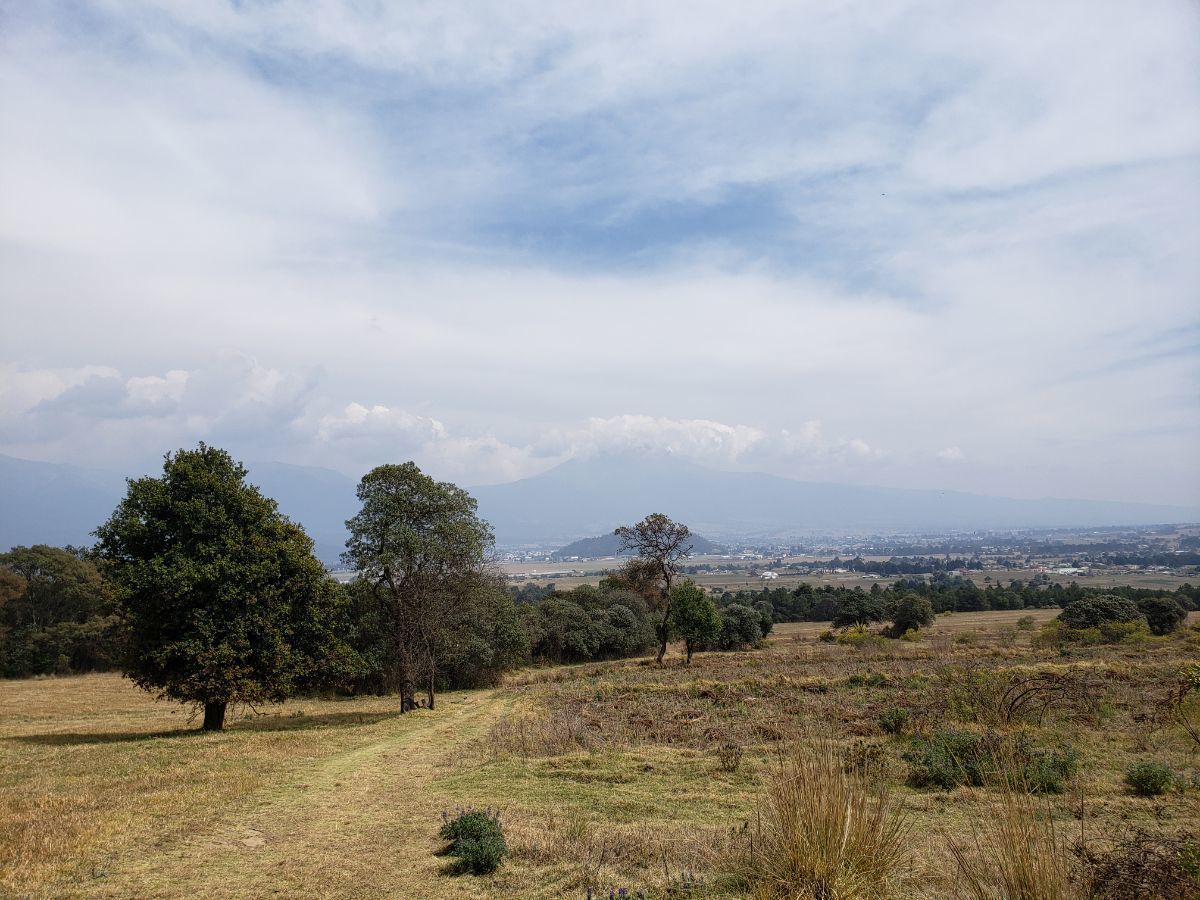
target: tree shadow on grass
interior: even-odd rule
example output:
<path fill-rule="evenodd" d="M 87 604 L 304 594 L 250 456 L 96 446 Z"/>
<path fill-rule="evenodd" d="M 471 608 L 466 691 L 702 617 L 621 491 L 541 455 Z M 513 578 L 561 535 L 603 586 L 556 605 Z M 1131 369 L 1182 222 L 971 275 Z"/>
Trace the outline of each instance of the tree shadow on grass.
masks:
<path fill-rule="evenodd" d="M 314 715 L 276 715 L 268 714 L 239 720 L 227 726 L 224 733 L 296 731 L 314 728 L 336 726 L 349 727 L 374 724 L 382 720 L 398 716 L 398 712 L 339 712 Z M 199 727 L 191 727 L 147 732 L 64 732 L 9 736 L 2 740 L 35 745 L 60 746 L 138 742 L 151 740 L 196 737 L 205 734 Z"/>

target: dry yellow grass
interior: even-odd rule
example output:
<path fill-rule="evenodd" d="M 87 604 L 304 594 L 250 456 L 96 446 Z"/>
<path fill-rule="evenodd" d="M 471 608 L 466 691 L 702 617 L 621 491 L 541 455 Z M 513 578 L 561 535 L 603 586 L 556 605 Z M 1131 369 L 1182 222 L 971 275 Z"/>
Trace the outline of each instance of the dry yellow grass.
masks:
<path fill-rule="evenodd" d="M 1070 793 L 1047 801 L 1055 819 L 1087 833 L 1112 833 L 1120 822 L 1173 831 L 1200 822 L 1200 790 L 1145 800 L 1128 795 L 1120 780 L 1127 764 L 1150 753 L 1181 770 L 1197 767 L 1196 755 L 1181 732 L 1153 728 L 1138 717 L 1162 680 L 1200 650 L 1196 637 L 1082 649 L 1068 658 L 1031 646 L 1028 632 L 1013 635 L 1011 612 L 942 617 L 927 640 L 859 650 L 817 642 L 809 625 L 782 626 L 764 651 L 700 655 L 690 668 L 672 656 L 662 669 L 636 660 L 517 673 L 503 689 L 447 694 L 436 711 L 397 716 L 393 699 L 299 700 L 235 722 L 225 734 L 199 734 L 181 707 L 156 702 L 115 675 L 0 683 L 0 895 L 18 897 L 583 897 L 586 887 L 630 886 L 660 897 L 681 869 L 693 869 L 712 884 L 718 858 L 736 829 L 750 821 L 781 750 L 796 738 L 834 740 L 843 751 L 876 767 L 906 806 L 911 825 L 905 895 L 955 897 L 954 871 L 946 862 L 945 833 L 965 835 L 993 811 L 993 796 L 981 790 L 917 791 L 904 787 L 903 740 L 880 733 L 879 711 L 896 705 L 913 709 L 912 727 L 936 727 L 940 717 L 982 715 L 1010 672 L 1080 670 L 1101 685 L 1103 706 L 1081 715 L 1052 715 L 1040 733 L 1075 744 L 1083 758 Z M 444 877 L 436 836 L 440 810 L 466 804 L 501 805 L 513 855 L 493 877 Z M 730 741 L 745 749 L 740 768 L 724 771 L 716 750 Z M 975 644 L 957 644 L 953 631 L 977 631 Z"/>

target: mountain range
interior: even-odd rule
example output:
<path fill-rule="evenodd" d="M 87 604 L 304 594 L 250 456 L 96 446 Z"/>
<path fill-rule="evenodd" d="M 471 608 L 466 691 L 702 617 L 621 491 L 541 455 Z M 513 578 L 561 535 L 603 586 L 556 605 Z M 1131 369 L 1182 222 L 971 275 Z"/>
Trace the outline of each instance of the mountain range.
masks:
<path fill-rule="evenodd" d="M 650 512 L 663 512 L 714 539 L 781 538 L 818 534 L 1165 524 L 1200 521 L 1200 510 L 1185 507 L 1053 498 L 1022 500 L 950 491 L 916 490 L 798 481 L 761 473 L 718 471 L 673 457 L 628 454 L 572 459 L 540 475 L 509 483 L 471 488 L 481 515 L 493 525 L 500 546 L 565 544 L 635 522 Z M 124 478 L 115 473 L 69 465 L 29 461 L 0 455 L 0 549 L 19 544 L 89 544 L 91 531 L 109 515 L 125 492 Z M 356 512 L 355 480 L 334 470 L 278 463 L 249 464 L 249 481 L 277 500 L 282 511 L 303 525 L 314 540 L 319 558 L 335 565 L 345 540 L 344 522 Z"/>

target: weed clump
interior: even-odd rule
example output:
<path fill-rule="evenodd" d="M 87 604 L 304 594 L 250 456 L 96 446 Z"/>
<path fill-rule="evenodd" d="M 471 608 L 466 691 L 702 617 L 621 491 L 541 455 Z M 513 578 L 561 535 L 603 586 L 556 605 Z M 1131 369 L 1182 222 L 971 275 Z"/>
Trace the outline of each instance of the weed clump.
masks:
<path fill-rule="evenodd" d="M 768 785 L 756 828 L 749 830 L 750 843 L 730 864 L 738 888 L 759 898 L 872 898 L 885 896 L 896 872 L 902 869 L 906 858 L 907 823 L 901 809 L 882 782 L 871 785 L 862 777 L 847 771 L 835 747 L 829 742 L 813 748 L 798 747 L 782 764 Z"/>
<path fill-rule="evenodd" d="M 903 733 L 909 722 L 910 716 L 908 709 L 901 707 L 891 707 L 883 711 L 879 717 L 879 726 L 886 734 L 898 735 Z"/>
<path fill-rule="evenodd" d="M 1135 763 L 1127 769 L 1124 779 L 1128 787 L 1136 794 L 1140 796 L 1158 796 L 1169 790 L 1175 784 L 1175 776 L 1170 767 L 1161 762 L 1144 760 Z"/>
<path fill-rule="evenodd" d="M 1015 900 L 1073 900 L 1082 896 L 1074 883 L 1062 836 L 1048 809 L 1039 809 L 1039 803 L 1027 794 L 1006 788 L 997 800 L 991 802 L 991 809 L 972 826 L 970 841 L 948 836 L 949 849 L 957 867 L 959 896 L 985 900 L 1008 898 Z"/>
<path fill-rule="evenodd" d="M 740 767 L 744 753 L 744 748 L 738 744 L 731 742 L 727 742 L 719 748 L 718 753 L 719 766 L 721 771 L 727 773 L 732 773 L 737 772 Z"/>
<path fill-rule="evenodd" d="M 452 869 L 458 874 L 465 873 L 480 875 L 493 872 L 508 853 L 506 841 L 501 827 L 499 810 L 488 809 L 481 811 L 473 809 L 461 810 L 452 819 L 446 811 L 442 812 L 443 824 L 439 832 L 440 837 L 452 843 L 445 853 L 458 859 Z"/>

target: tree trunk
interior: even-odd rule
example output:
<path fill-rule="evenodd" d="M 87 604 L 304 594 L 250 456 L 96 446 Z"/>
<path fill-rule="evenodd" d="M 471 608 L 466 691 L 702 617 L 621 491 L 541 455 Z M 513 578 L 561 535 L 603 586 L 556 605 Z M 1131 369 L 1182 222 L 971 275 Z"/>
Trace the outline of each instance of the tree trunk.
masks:
<path fill-rule="evenodd" d="M 685 643 L 686 649 L 686 664 L 690 665 L 693 653 L 694 647 L 692 642 L 689 640 Z"/>
<path fill-rule="evenodd" d="M 428 680 L 427 693 L 428 701 L 427 708 L 431 710 L 434 709 L 434 688 L 435 690 L 434 681 L 434 676 L 431 670 Z"/>
<path fill-rule="evenodd" d="M 223 730 L 225 716 L 227 706 L 227 702 L 206 702 L 204 705 L 204 710 L 203 731 L 219 731 Z"/>
<path fill-rule="evenodd" d="M 671 580 L 669 574 L 666 578 L 667 589 L 663 592 L 664 609 L 662 623 L 657 628 L 660 645 L 656 663 L 661 664 L 666 653 L 670 632 L 670 623 L 671 605 L 670 590 Z"/>
<path fill-rule="evenodd" d="M 401 704 L 401 712 L 405 713 L 414 709 L 418 708 L 415 699 L 415 688 L 410 671 L 406 668 L 401 678 L 400 684 Z"/>

